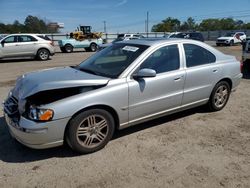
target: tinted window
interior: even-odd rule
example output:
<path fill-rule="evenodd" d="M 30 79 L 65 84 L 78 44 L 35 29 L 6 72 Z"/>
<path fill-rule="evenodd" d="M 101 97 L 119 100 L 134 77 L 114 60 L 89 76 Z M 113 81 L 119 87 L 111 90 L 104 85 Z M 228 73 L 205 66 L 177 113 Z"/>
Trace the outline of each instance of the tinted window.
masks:
<path fill-rule="evenodd" d="M 140 68 L 148 68 L 153 69 L 157 72 L 155 73 L 160 73 L 170 71 L 179 69 L 180 65 L 179 50 L 177 45 L 169 45 L 171 46 L 166 46 L 159 49 L 152 53 L 143 63 Z"/>
<path fill-rule="evenodd" d="M 31 36 L 19 36 L 18 41 L 19 42 L 29 42 L 36 41 L 38 40 Z"/>
<path fill-rule="evenodd" d="M 43 39 L 46 40 L 51 41 L 51 39 L 46 35 L 37 35 L 38 37 Z"/>
<path fill-rule="evenodd" d="M 205 64 L 212 63 L 216 61 L 216 57 L 212 53 L 205 49 L 199 46 L 191 44 L 184 44 L 184 47 L 186 59 L 186 65 L 187 67 L 191 67 Z"/>
<path fill-rule="evenodd" d="M 186 34 L 184 33 L 178 33 L 176 34 L 169 35 L 171 36 L 168 38 L 185 38 Z"/>
<path fill-rule="evenodd" d="M 7 38 L 3 41 L 6 43 L 12 43 L 17 42 L 17 36 L 11 36 Z"/>

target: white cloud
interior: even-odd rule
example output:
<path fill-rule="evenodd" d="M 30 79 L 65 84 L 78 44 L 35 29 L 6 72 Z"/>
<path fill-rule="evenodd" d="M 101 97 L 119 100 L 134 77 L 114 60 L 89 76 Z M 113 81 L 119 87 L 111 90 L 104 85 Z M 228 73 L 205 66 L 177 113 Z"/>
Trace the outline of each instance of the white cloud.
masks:
<path fill-rule="evenodd" d="M 115 5 L 115 7 L 118 7 L 123 5 L 127 3 L 127 0 L 121 0 L 120 2 Z"/>

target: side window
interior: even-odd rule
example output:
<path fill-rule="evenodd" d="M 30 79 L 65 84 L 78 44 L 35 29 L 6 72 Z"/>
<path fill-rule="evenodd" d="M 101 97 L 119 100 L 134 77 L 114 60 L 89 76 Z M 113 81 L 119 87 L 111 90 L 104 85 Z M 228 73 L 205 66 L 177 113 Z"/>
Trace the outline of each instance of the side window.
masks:
<path fill-rule="evenodd" d="M 31 36 L 28 36 L 22 35 L 23 36 L 19 36 L 18 41 L 19 42 L 29 42 L 36 41 L 38 40 Z"/>
<path fill-rule="evenodd" d="M 180 63 L 179 50 L 177 45 L 170 45 L 161 48 L 152 53 L 142 64 L 140 67 L 140 69 L 147 68 L 153 69 L 157 72 L 155 73 L 161 73 L 175 70 L 179 69 L 180 65 Z"/>
<path fill-rule="evenodd" d="M 6 43 L 12 43 L 17 42 L 17 36 L 11 36 L 7 38 L 3 41 Z"/>
<path fill-rule="evenodd" d="M 199 46 L 192 44 L 185 44 L 183 45 L 184 47 L 186 59 L 186 66 L 189 67 L 197 66 L 207 64 L 212 63 L 216 61 L 216 56 L 207 50 Z"/>

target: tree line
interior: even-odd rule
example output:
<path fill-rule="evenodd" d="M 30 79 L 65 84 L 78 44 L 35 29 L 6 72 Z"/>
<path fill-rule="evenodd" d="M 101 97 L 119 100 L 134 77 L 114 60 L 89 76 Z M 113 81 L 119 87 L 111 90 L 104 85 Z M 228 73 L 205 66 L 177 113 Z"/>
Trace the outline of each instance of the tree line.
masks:
<path fill-rule="evenodd" d="M 17 20 L 14 21 L 13 24 L 8 24 L 0 23 L 0 33 L 9 33 L 7 34 L 16 33 L 57 33 L 58 31 L 58 27 L 51 27 L 51 25 L 50 23 L 46 23 L 46 21 L 35 16 L 28 15 L 25 20 L 23 24 L 21 23 Z"/>
<path fill-rule="evenodd" d="M 250 23 L 245 23 L 241 20 L 235 20 L 232 18 L 223 18 L 219 19 L 211 18 L 202 20 L 200 23 L 195 22 L 195 20 L 191 17 L 189 17 L 186 21 L 182 22 L 176 18 L 168 17 L 160 22 L 160 23 L 153 25 L 152 29 L 152 32 L 164 32 L 185 31 L 189 31 L 193 30 L 206 31 L 227 30 L 239 30 L 250 29 Z"/>

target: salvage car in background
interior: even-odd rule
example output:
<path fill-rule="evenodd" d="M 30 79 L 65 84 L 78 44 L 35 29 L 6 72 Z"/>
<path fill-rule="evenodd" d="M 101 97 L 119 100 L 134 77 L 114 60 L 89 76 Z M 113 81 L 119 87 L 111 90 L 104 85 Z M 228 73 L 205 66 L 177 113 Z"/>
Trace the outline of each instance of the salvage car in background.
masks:
<path fill-rule="evenodd" d="M 179 111 L 206 104 L 210 110 L 215 111 L 223 109 L 227 103 L 231 92 L 236 89 L 242 76 L 240 72 L 240 63 L 232 56 L 226 55 L 206 44 L 195 40 L 175 39 L 158 40 L 154 39 L 141 39 L 119 42 L 98 52 L 77 66 L 57 68 L 29 73 L 18 78 L 15 86 L 10 92 L 4 104 L 4 112 L 10 133 L 20 142 L 28 147 L 40 149 L 58 146 L 66 142 L 74 150 L 81 153 L 90 153 L 101 149 L 108 143 L 116 129 L 122 129 L 152 119 Z"/>
<path fill-rule="evenodd" d="M 0 59 L 5 58 L 27 57 L 31 57 L 36 58 L 43 61 L 48 60 L 50 56 L 53 56 L 55 52 L 53 42 L 46 36 L 39 34 L 12 34 L 0 40 Z"/>
<path fill-rule="evenodd" d="M 143 39 L 144 37 L 144 36 L 137 34 L 119 34 L 117 38 L 110 43 L 103 44 L 99 45 L 98 51 L 99 50 L 101 50 L 112 45 L 113 44 L 117 42 L 130 40 Z"/>
<path fill-rule="evenodd" d="M 250 72 L 250 37 L 247 37 L 245 41 L 243 42 L 242 51 L 242 68 L 243 70 L 241 71 L 246 72 L 244 71 L 249 72 Z"/>
<path fill-rule="evenodd" d="M 240 43 L 244 40 L 246 39 L 246 34 L 243 32 L 229 32 L 231 33 L 227 33 L 225 36 L 219 37 L 216 41 L 216 45 L 218 46 L 223 45 L 227 45 L 231 46 L 235 44 Z"/>
<path fill-rule="evenodd" d="M 164 37 L 167 38 L 179 38 L 190 39 L 197 40 L 203 42 L 204 42 L 204 38 L 202 34 L 203 33 L 197 32 L 173 32 L 175 33 L 165 34 Z"/>

